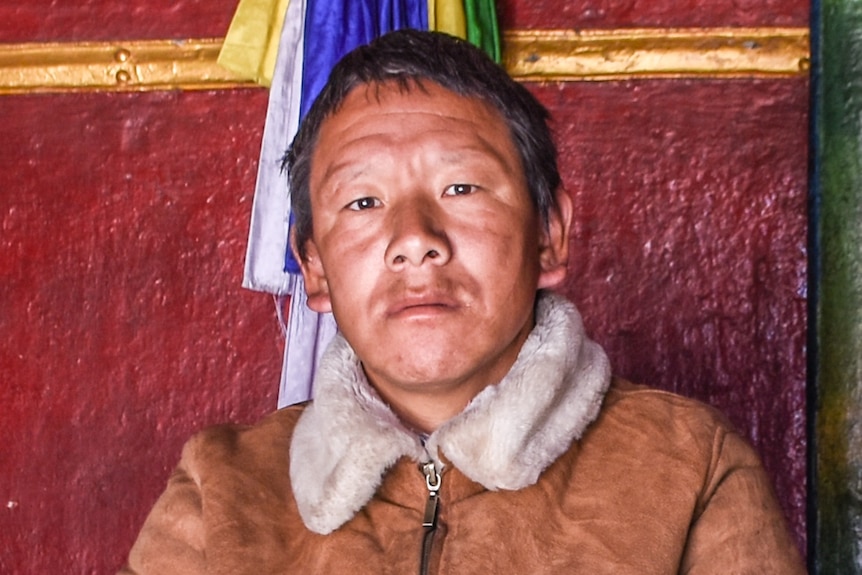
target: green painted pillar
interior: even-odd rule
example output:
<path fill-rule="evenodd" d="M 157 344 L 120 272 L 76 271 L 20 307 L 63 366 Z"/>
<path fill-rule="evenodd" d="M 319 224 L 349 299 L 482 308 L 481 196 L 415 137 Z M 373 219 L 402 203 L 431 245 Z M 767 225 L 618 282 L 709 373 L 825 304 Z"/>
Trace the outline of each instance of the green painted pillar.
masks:
<path fill-rule="evenodd" d="M 821 574 L 862 574 L 862 0 L 815 0 L 813 10 L 815 81 L 813 116 L 815 157 L 812 184 L 812 268 L 813 334 L 811 362 L 814 399 L 812 470 L 811 543 L 813 572 Z"/>

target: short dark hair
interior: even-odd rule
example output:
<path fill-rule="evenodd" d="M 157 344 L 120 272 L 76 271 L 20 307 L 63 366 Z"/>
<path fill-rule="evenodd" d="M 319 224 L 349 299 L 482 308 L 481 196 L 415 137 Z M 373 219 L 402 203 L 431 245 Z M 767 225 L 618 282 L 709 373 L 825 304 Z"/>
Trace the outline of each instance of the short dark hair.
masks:
<path fill-rule="evenodd" d="M 404 91 L 422 85 L 423 81 L 430 81 L 461 96 L 474 97 L 491 105 L 504 117 L 519 155 L 531 198 L 544 223 L 547 224 L 549 210 L 556 205 L 555 193 L 560 184 L 556 150 L 548 124 L 549 113 L 526 88 L 514 80 L 482 51 L 464 40 L 438 32 L 426 32 L 408 29 L 388 33 L 350 52 L 335 65 L 326 84 L 308 112 L 284 158 L 282 167 L 287 170 L 291 188 L 291 199 L 296 247 L 301 258 L 305 258 L 305 245 L 313 232 L 310 193 L 311 160 L 323 121 L 338 110 L 349 93 L 358 86 L 396 82 Z"/>

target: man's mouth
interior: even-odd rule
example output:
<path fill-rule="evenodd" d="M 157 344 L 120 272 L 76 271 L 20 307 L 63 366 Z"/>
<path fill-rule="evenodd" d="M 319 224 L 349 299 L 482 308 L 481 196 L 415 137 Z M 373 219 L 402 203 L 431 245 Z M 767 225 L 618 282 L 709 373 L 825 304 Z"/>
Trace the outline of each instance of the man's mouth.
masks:
<path fill-rule="evenodd" d="M 387 315 L 391 317 L 406 318 L 417 318 L 425 316 L 434 316 L 444 313 L 448 313 L 455 310 L 458 306 L 457 301 L 448 296 L 440 294 L 427 294 L 429 295 L 406 296 L 398 299 L 387 309 Z"/>

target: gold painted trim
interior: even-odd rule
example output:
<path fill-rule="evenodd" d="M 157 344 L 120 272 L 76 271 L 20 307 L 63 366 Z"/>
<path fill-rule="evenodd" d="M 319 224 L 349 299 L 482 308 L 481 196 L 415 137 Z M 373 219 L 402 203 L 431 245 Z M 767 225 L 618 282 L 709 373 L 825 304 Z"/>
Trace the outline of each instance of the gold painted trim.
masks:
<path fill-rule="evenodd" d="M 239 78 L 215 63 L 222 44 L 222 38 L 211 39 L 99 42 L 90 43 L 0 44 L 0 94 L 31 92 L 57 92 L 86 90 L 134 91 L 180 89 L 217 89 L 243 87 L 256 87 L 254 83 Z"/>
<path fill-rule="evenodd" d="M 514 78 L 524 81 L 569 81 L 680 77 L 730 77 L 795 76 L 807 74 L 809 58 L 809 34 L 807 28 L 708 28 L 704 29 L 647 29 L 578 31 L 566 30 L 513 30 L 504 33 L 504 65 Z M 0 94 L 77 91 L 118 91 L 227 89 L 257 86 L 250 81 L 239 78 L 216 64 L 222 38 L 207 39 L 68 43 L 0 44 Z"/>
<path fill-rule="evenodd" d="M 561 81 L 688 77 L 766 77 L 806 75 L 809 67 L 809 32 L 807 28 L 712 28 L 708 29 L 639 29 L 617 30 L 519 30 L 505 33 L 503 56 L 505 66 L 512 76 L 524 81 Z"/>

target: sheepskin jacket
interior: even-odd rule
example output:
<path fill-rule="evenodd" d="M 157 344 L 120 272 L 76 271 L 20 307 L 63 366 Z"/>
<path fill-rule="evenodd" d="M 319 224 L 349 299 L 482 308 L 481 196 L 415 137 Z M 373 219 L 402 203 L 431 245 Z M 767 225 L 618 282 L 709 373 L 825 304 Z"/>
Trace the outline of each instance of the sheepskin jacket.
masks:
<path fill-rule="evenodd" d="M 277 412 L 254 427 L 223 426 L 204 431 L 189 442 L 167 488 L 151 512 L 130 554 L 124 574 L 414 574 L 426 562 L 430 574 L 608 574 L 805 573 L 765 474 L 755 454 L 718 413 L 694 401 L 612 379 L 603 350 L 584 336 L 581 320 L 573 306 L 558 296 L 542 295 L 537 303 L 536 324 L 506 378 L 477 395 L 463 412 L 424 438 L 404 427 L 368 384 L 356 355 L 339 336 L 326 353 L 317 377 L 315 401 Z"/>

